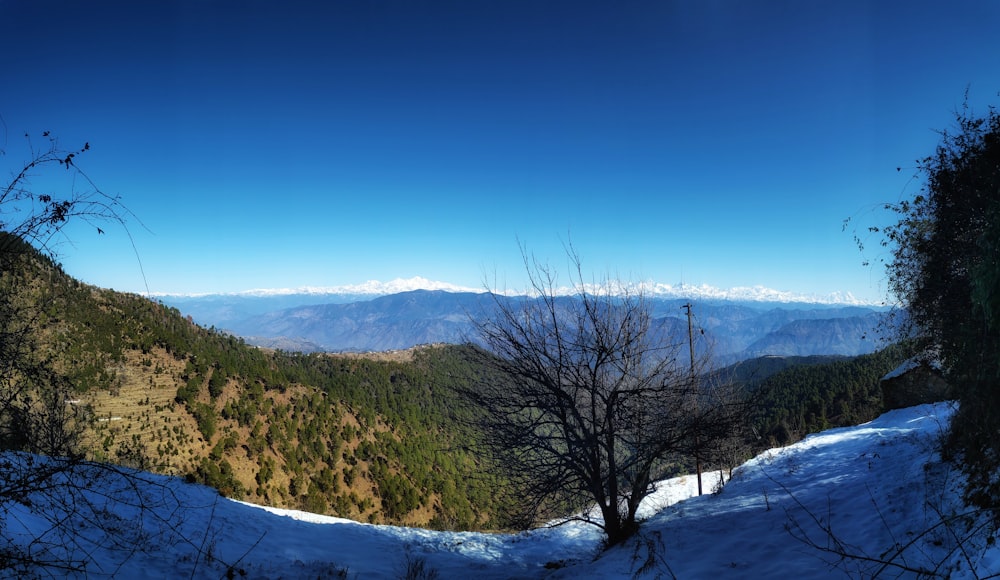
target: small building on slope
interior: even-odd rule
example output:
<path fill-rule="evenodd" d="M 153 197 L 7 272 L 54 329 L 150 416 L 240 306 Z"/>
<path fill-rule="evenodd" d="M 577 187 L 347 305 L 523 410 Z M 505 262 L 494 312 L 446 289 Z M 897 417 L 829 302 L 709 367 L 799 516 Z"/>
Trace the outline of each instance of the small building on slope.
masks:
<path fill-rule="evenodd" d="M 925 353 L 907 360 L 880 380 L 884 409 L 889 410 L 948 400 L 953 398 L 950 386 L 944 378 L 940 363 L 936 358 Z"/>

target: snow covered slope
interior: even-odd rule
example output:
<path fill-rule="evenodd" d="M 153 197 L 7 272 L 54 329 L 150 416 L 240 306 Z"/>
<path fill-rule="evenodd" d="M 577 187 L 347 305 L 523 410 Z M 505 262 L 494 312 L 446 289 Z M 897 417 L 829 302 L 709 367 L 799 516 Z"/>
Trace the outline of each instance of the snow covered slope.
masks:
<path fill-rule="evenodd" d="M 144 476 L 151 483 L 143 511 L 120 502 L 107 504 L 150 540 L 141 553 L 120 553 L 96 536 L 86 577 L 223 577 L 229 572 L 251 578 L 396 578 L 436 573 L 438 578 L 631 578 L 646 563 L 651 567 L 647 577 L 706 578 L 816 578 L 871 577 L 883 564 L 871 560 L 894 559 L 882 577 L 914 577 L 921 568 L 954 578 L 971 578 L 1000 571 L 1000 548 L 987 546 L 982 534 L 965 541 L 965 556 L 955 549 L 955 536 L 967 533 L 964 523 L 939 524 L 963 509 L 957 497 L 961 476 L 940 461 L 936 446 L 953 410 L 949 403 L 895 410 L 865 425 L 823 432 L 790 447 L 771 450 L 744 464 L 718 493 L 692 498 L 697 484 L 692 476 L 662 482 L 643 507 L 647 518 L 639 538 L 604 553 L 600 549 L 601 538 L 594 528 L 578 523 L 514 534 L 455 533 L 363 524 L 331 517 L 260 507 L 219 498 L 212 490 L 165 477 Z M 5 536 L 26 542 L 38 521 L 26 513 L 8 513 Z M 129 497 L 127 490 L 94 488 L 90 491 L 99 502 L 105 496 Z M 705 487 L 712 489 L 718 474 Z"/>

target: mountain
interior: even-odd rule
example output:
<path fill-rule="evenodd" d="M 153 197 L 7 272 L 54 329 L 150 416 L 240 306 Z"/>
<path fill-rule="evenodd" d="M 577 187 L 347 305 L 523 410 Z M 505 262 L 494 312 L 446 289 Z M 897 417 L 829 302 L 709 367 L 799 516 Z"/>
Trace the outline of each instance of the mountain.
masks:
<path fill-rule="evenodd" d="M 335 287 L 284 289 L 259 289 L 233 293 L 184 295 L 180 294 L 162 294 L 153 296 L 164 303 L 177 308 L 186 315 L 192 316 L 199 324 L 208 327 L 226 328 L 230 322 L 242 320 L 250 317 L 280 310 L 302 306 L 361 302 L 384 296 L 417 290 L 434 290 L 476 293 L 482 291 L 442 282 L 436 282 L 416 277 L 409 279 L 398 279 L 387 282 L 371 281 L 361 284 Z"/>
<path fill-rule="evenodd" d="M 171 304 L 209 302 L 219 305 L 240 304 L 261 312 L 276 309 L 275 304 L 285 304 L 332 303 L 352 302 L 416 290 L 481 293 L 485 291 L 483 287 L 471 288 L 440 281 L 431 281 L 419 276 L 407 279 L 396 279 L 386 282 L 373 280 L 360 284 L 329 287 L 316 287 L 255 289 L 237 292 L 200 294 L 154 294 L 155 297 Z M 825 296 L 811 295 L 776 290 L 761 286 L 722 289 L 706 285 L 693 285 L 681 283 L 676 285 L 645 281 L 629 284 L 629 290 L 638 291 L 650 298 L 747 303 L 784 304 L 820 304 L 832 306 L 876 306 L 873 302 L 856 299 L 851 293 L 832 293 Z M 577 289 L 570 287 L 554 288 L 555 295 L 567 296 L 577 294 Z M 531 294 L 525 290 L 493 290 L 506 295 Z M 592 284 L 587 286 L 588 291 L 606 291 L 606 286 Z"/>
<path fill-rule="evenodd" d="M 773 354 L 803 356 L 818 354 L 843 355 L 848 356 L 873 352 L 877 346 L 877 337 L 875 332 L 881 319 L 880 314 L 872 312 L 862 316 L 850 316 L 841 318 L 805 319 L 792 320 L 751 343 L 743 351 L 744 355 L 759 356 Z"/>
<path fill-rule="evenodd" d="M 306 351 L 379 351 L 405 349 L 419 344 L 476 342 L 474 319 L 490 315 L 496 300 L 505 301 L 513 297 L 479 293 L 420 289 L 359 300 L 337 294 L 339 302 L 316 303 L 330 295 L 316 294 L 258 298 L 213 296 L 179 299 L 162 298 L 201 324 L 220 328 L 242 337 L 252 344 Z M 655 297 L 648 298 L 657 331 L 665 341 L 686 342 L 687 323 L 684 305 L 691 302 L 699 351 L 710 350 L 720 364 L 766 355 L 803 356 L 817 354 L 857 355 L 874 351 L 879 346 L 875 337 L 883 313 L 873 307 L 721 300 L 717 298 L 701 300 Z M 305 301 L 297 306 L 262 312 L 266 308 L 299 300 Z"/>
<path fill-rule="evenodd" d="M 885 315 L 884 310 L 871 307 L 800 303 L 774 303 L 719 300 L 659 299 L 649 300 L 654 315 L 664 319 L 679 320 L 684 317 L 684 304 L 692 304 L 693 326 L 700 339 L 704 335 L 703 348 L 710 351 L 718 364 L 727 364 L 751 358 L 770 355 L 783 356 L 800 356 L 833 354 L 850 356 L 870 353 L 879 347 L 879 327 Z"/>
<path fill-rule="evenodd" d="M 790 356 L 767 355 L 738 362 L 712 372 L 713 380 L 731 380 L 745 385 L 756 386 L 770 377 L 793 367 L 823 365 L 838 361 L 845 360 L 843 356 L 833 355 Z"/>
<path fill-rule="evenodd" d="M 785 577 L 798 579 L 896 577 L 986 578 L 998 572 L 1000 547 L 990 535 L 987 514 L 966 514 L 960 498 L 962 479 L 937 451 L 955 407 L 944 403 L 892 411 L 867 424 L 822 432 L 788 447 L 766 451 L 742 465 L 719 491 L 696 498 L 693 475 L 662 481 L 640 509 L 645 521 L 639 535 L 624 544 L 603 552 L 597 528 L 573 521 L 519 533 L 460 533 L 368 524 L 310 513 L 269 508 L 227 500 L 208 488 L 184 484 L 182 479 L 144 475 L 134 489 L 118 479 L 96 479 L 87 486 L 88 499 L 122 522 L 136 538 L 149 538 L 140 549 L 126 553 L 83 516 L 38 498 L 15 505 L 5 519 L 5 537 L 26 546 L 47 547 L 54 557 L 87 559 L 89 574 L 130 577 L 367 578 L 629 578 L 646 577 L 735 579 Z M 44 536 L 51 531 L 30 509 L 70 514 L 59 523 L 76 541 L 56 544 Z M 141 509 L 123 499 L 138 497 L 156 498 Z M 33 576 L 63 576 L 66 571 L 32 569 Z M 710 486 L 719 476 L 708 473 Z"/>
<path fill-rule="evenodd" d="M 270 312 L 231 322 L 225 329 L 238 335 L 258 340 L 262 337 L 299 339 L 319 345 L 325 351 L 379 351 L 404 349 L 421 344 L 444 343 L 458 344 L 470 341 L 473 335 L 473 327 L 469 318 L 492 307 L 490 295 L 484 294 L 415 290 L 352 303 L 309 305 Z"/>
<path fill-rule="evenodd" d="M 269 313 L 304 306 L 353 303 L 373 300 L 385 296 L 418 290 L 441 291 L 458 294 L 469 293 L 476 294 L 485 292 L 482 288 L 470 288 L 448 283 L 416 277 L 382 282 L 373 280 L 360 284 L 331 287 L 318 287 L 259 289 L 228 293 L 204 294 L 154 294 L 152 298 L 177 308 L 205 327 L 230 328 L 233 324 Z M 643 282 L 634 284 L 634 290 L 639 290 L 648 298 L 665 303 L 695 301 L 699 303 L 742 305 L 758 309 L 762 306 L 773 305 L 794 309 L 804 306 L 815 307 L 861 306 L 867 308 L 879 308 L 875 305 L 859 300 L 848 293 L 836 293 L 825 296 L 813 296 L 780 291 L 760 286 L 720 289 L 706 285 L 670 284 Z M 573 288 L 556 288 L 555 294 L 567 296 L 577 293 Z M 517 292 L 500 292 L 506 295 L 513 295 Z M 601 290 L 597 286 L 590 290 Z"/>
<path fill-rule="evenodd" d="M 467 346 L 425 347 L 382 358 L 319 354 L 309 355 L 257 348 L 232 335 L 199 326 L 173 308 L 141 296 L 93 287 L 70 278 L 54 262 L 26 247 L 0 274 L 0 330 L 7 332 L 22 319 L 30 321 L 25 339 L 46 361 L 44 371 L 60 378 L 52 385 L 66 387 L 51 398 L 96 420 L 84 422 L 80 451 L 89 459 L 176 475 L 214 487 L 227 496 L 279 507 L 298 508 L 374 522 L 466 529 L 502 525 L 491 520 L 497 513 L 496 478 L 482 476 L 482 459 L 461 445 L 476 439 L 461 422 L 471 423 L 475 412 L 461 408 L 454 387 L 490 371 L 476 368 Z M 11 390 L 22 387 L 7 372 L 0 393 L 7 400 L 28 395 Z M 12 498 L 0 495 L 0 512 Z M 2 406 L 4 421 L 9 421 L 10 407 Z"/>

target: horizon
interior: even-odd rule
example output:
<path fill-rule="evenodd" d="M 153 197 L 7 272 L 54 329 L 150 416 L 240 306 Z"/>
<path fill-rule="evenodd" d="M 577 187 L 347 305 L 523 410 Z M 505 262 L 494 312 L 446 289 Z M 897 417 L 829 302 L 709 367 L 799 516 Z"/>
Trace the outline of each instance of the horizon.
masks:
<path fill-rule="evenodd" d="M 0 3 L 9 30 L 0 56 L 9 90 L 0 113 L 0 168 L 9 173 L 30 154 L 22 135 L 50 131 L 64 148 L 92 147 L 76 161 L 92 180 L 128 208 L 127 228 L 72 222 L 52 247 L 67 273 L 89 284 L 136 293 L 205 294 L 273 287 L 340 287 L 366 281 L 423 278 L 467 286 L 526 287 L 523 251 L 563 274 L 567 244 L 577 250 L 584 270 L 626 280 L 670 280 L 716 288 L 772 288 L 803 296 L 850 295 L 872 304 L 888 300 L 882 261 L 892 256 L 871 237 L 861 253 L 853 237 L 893 221 L 882 206 L 920 193 L 914 160 L 930 155 L 964 102 L 980 112 L 996 100 L 1000 43 L 992 42 L 1000 5 L 984 0 L 831 4 L 642 1 L 613 7 L 601 2 L 484 2 L 262 3 L 180 1 L 162 4 L 112 0 L 93 6 L 60 0 Z M 82 186 L 44 174 L 35 187 L 62 193 Z"/>
<path fill-rule="evenodd" d="M 494 293 L 515 297 L 534 294 L 528 289 L 494 289 L 466 287 L 442 281 L 434 281 L 418 276 L 407 279 L 398 278 L 388 281 L 369 280 L 363 283 L 324 287 L 308 286 L 293 288 L 258 288 L 227 292 L 185 293 L 150 292 L 147 296 L 156 298 L 191 299 L 214 297 L 236 297 L 259 298 L 300 295 L 350 295 L 375 297 L 413 291 L 438 291 L 458 293 Z M 644 296 L 658 298 L 759 302 L 766 303 L 799 303 L 803 304 L 886 307 L 887 301 L 866 301 L 849 293 L 832 293 L 825 296 L 802 294 L 770 288 L 765 286 L 720 288 L 705 284 L 696 285 L 680 283 L 670 284 L 647 280 L 636 282 L 625 282 L 626 287 L 640 291 Z M 554 289 L 554 294 L 562 296 L 578 294 L 580 287 L 560 286 Z M 588 284 L 584 287 L 589 292 L 601 291 L 607 288 L 605 284 Z M 621 280 L 607 282 L 616 285 L 621 285 Z"/>

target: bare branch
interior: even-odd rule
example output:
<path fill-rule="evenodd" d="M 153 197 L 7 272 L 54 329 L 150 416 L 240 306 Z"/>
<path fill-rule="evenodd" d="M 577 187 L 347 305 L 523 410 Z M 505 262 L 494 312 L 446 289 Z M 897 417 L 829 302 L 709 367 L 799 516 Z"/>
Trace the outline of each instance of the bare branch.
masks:
<path fill-rule="evenodd" d="M 616 544 L 637 531 L 636 511 L 669 459 L 692 449 L 692 441 L 701 439 L 708 449 L 717 438 L 732 434 L 740 405 L 723 397 L 724 390 L 701 394 L 692 371 L 677 364 L 680 340 L 653 332 L 653 318 L 642 294 L 615 280 L 586 285 L 579 257 L 569 246 L 567 252 L 574 296 L 561 294 L 554 271 L 521 250 L 533 295 L 514 298 L 493 294 L 493 316 L 474 320 L 485 351 L 480 356 L 507 380 L 467 386 L 462 393 L 479 412 L 487 452 L 516 485 L 523 504 L 522 521 L 534 523 L 582 509 L 578 517 L 600 527 L 607 535 L 609 544 Z M 708 364 L 697 360 L 696 368 Z"/>

